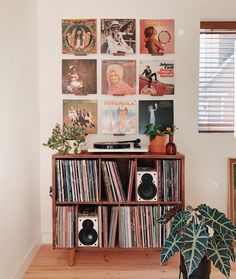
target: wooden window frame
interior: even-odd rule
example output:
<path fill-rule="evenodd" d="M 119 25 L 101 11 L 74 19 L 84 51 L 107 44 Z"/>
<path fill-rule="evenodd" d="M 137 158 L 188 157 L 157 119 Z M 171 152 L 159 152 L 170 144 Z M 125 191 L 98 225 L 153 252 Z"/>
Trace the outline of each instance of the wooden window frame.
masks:
<path fill-rule="evenodd" d="M 231 29 L 233 34 L 236 34 L 236 21 L 201 21 L 200 24 L 200 34 L 208 34 L 207 30 L 209 30 L 209 34 L 213 34 L 215 32 L 212 30 L 216 30 L 216 34 L 230 34 L 231 32 L 230 33 Z M 222 123 L 222 125 L 220 125 L 218 122 L 215 126 L 218 127 L 222 126 L 223 127 L 225 128 L 225 130 L 218 128 L 220 129 L 214 129 L 214 124 L 214 123 L 210 124 L 207 122 L 205 126 L 206 130 L 204 129 L 204 125 L 200 120 L 198 114 L 198 133 L 232 133 L 235 131 L 232 129 L 230 127 L 227 131 L 227 123 Z M 200 102 L 198 102 L 198 108 L 200 108 Z M 199 87 L 200 85 L 200 74 L 199 76 Z M 200 97 L 200 86 L 199 88 L 199 99 Z M 200 55 L 199 57 L 199 64 L 200 62 Z M 225 33 L 224 30 L 228 30 Z M 228 126 L 231 127 L 233 126 L 231 125 Z M 199 65 L 199 69 L 200 71 L 200 67 Z M 204 29 L 204 31 L 201 30 Z"/>

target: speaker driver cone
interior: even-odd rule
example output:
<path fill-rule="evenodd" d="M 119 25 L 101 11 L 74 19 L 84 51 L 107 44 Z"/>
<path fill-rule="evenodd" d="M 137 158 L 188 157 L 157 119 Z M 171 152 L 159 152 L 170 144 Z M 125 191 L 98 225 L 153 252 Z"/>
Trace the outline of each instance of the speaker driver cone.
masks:
<path fill-rule="evenodd" d="M 151 183 L 153 180 L 153 178 L 151 174 L 148 173 L 144 173 L 146 174 L 143 174 L 141 178 L 142 182 L 147 183 Z"/>
<path fill-rule="evenodd" d="M 154 183 L 141 183 L 138 187 L 138 195 L 144 200 L 151 200 L 155 197 L 157 193 L 157 189 Z"/>
<path fill-rule="evenodd" d="M 79 233 L 79 238 L 80 242 L 84 245 L 93 245 L 97 240 L 98 239 L 98 235 L 95 229 L 91 228 L 92 229 L 82 229 Z"/>

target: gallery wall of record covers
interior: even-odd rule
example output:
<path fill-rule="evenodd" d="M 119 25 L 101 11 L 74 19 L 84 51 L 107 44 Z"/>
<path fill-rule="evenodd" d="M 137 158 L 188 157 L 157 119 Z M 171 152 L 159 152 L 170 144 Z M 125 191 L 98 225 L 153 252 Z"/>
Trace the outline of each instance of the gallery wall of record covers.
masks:
<path fill-rule="evenodd" d="M 169 54 L 175 54 L 175 22 L 171 19 L 138 19 L 124 18 L 96 19 L 62 19 L 62 83 L 61 88 L 63 112 L 63 123 L 75 123 L 85 128 L 88 134 L 115 135 L 125 135 L 144 134 L 148 123 L 158 124 L 163 127 L 174 125 L 174 103 L 173 98 L 175 91 L 175 84 L 174 80 L 175 64 L 173 60 L 168 58 Z"/>

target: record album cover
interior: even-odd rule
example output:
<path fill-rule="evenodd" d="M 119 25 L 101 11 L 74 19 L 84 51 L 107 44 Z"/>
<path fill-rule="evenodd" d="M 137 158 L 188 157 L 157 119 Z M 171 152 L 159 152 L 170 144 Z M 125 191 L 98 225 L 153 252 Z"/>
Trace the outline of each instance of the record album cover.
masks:
<path fill-rule="evenodd" d="M 86 130 L 87 134 L 96 134 L 97 132 L 97 101 L 89 100 L 63 100 L 63 123 L 67 124 L 67 125 L 71 123 L 79 125 L 80 127 L 84 127 Z"/>
<path fill-rule="evenodd" d="M 174 52 L 174 39 L 175 41 L 174 32 L 174 20 L 159 20 L 155 19 L 153 20 L 147 19 L 144 19 L 140 20 L 140 53 L 143 54 L 160 55 L 169 54 L 173 54 Z"/>
<path fill-rule="evenodd" d="M 162 96 L 163 95 L 174 95 L 174 61 L 146 60 L 142 60 L 139 64 L 139 94 L 146 95 Z"/>
<path fill-rule="evenodd" d="M 62 54 L 68 54 L 83 55 L 93 53 L 97 53 L 97 24 L 96 19 L 62 19 Z"/>
<path fill-rule="evenodd" d="M 173 117 L 173 101 L 171 100 L 158 100 L 148 101 L 144 100 L 146 101 L 139 101 L 139 132 L 140 134 L 144 134 L 146 130 L 148 124 L 151 124 L 149 123 L 160 125 L 163 130 L 167 127 L 171 127 L 172 126 L 174 122 Z"/>
<path fill-rule="evenodd" d="M 131 95 L 136 94 L 136 61 L 134 60 L 103 60 L 102 63 L 102 94 L 115 95 L 113 96 L 126 95 Z"/>
<path fill-rule="evenodd" d="M 105 100 L 104 99 L 102 106 L 102 117 L 101 121 L 102 131 L 103 134 L 135 134 L 136 130 L 136 102 L 132 100 L 127 101 Z"/>
<path fill-rule="evenodd" d="M 135 53 L 136 47 L 136 23 L 135 19 L 101 19 L 101 53 L 118 54 L 131 54 Z"/>
<path fill-rule="evenodd" d="M 79 95 L 96 94 L 97 92 L 97 60 L 81 59 L 62 59 L 62 94 L 72 94 Z"/>

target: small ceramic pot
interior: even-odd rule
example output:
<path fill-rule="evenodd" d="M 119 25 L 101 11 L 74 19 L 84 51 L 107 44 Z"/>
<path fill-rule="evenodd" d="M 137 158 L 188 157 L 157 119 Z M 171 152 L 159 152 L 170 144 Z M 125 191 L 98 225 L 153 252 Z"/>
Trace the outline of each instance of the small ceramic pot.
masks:
<path fill-rule="evenodd" d="M 168 137 L 167 135 L 163 135 L 161 136 L 157 135 L 154 139 L 150 141 L 149 150 L 149 152 L 158 153 L 165 153 L 166 151 L 166 145 L 168 141 Z"/>
<path fill-rule="evenodd" d="M 70 154 L 76 154 L 81 153 L 81 148 L 80 144 L 78 147 L 77 144 L 76 140 L 67 140 L 67 141 L 71 148 L 68 152 Z"/>

